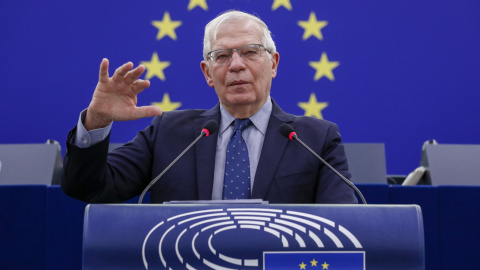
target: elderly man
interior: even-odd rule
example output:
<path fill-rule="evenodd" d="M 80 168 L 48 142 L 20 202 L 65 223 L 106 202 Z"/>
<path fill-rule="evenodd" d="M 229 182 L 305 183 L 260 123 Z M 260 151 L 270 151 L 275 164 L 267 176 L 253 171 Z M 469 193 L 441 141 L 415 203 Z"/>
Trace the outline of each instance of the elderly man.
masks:
<path fill-rule="evenodd" d="M 350 177 L 346 158 L 337 125 L 327 121 L 284 113 L 270 96 L 272 79 L 276 77 L 280 57 L 266 24 L 255 16 L 238 11 L 227 11 L 211 21 L 205 28 L 202 70 L 208 85 L 214 88 L 220 102 L 211 110 L 183 110 L 163 113 L 160 108 L 152 106 L 136 107 L 137 95 L 149 86 L 150 82 L 139 78 L 145 70 L 144 66 L 133 67 L 133 63 L 127 63 L 117 69 L 111 79 L 108 74 L 108 60 L 104 59 L 100 66 L 99 81 L 88 109 L 81 114 L 78 124 L 69 134 L 61 185 L 66 194 L 87 202 L 122 202 L 140 194 L 154 177 L 166 168 L 176 156 L 199 135 L 205 123 L 213 119 L 219 123 L 218 133 L 202 139 L 169 169 L 151 188 L 151 203 L 158 203 L 174 200 L 262 199 L 271 203 L 357 203 L 353 191 L 334 173 L 300 145 L 281 135 L 278 130 L 282 123 L 290 123 L 310 147 L 346 177 Z M 131 120 L 155 116 L 150 126 L 140 132 L 132 141 L 110 153 L 108 151 L 110 128 L 113 121 Z"/>

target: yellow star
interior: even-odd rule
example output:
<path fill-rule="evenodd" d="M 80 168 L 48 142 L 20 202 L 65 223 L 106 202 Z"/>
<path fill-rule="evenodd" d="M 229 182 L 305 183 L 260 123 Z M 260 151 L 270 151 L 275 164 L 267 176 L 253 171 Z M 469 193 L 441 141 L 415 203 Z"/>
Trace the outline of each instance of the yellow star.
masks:
<path fill-rule="evenodd" d="M 298 102 L 298 106 L 301 108 L 305 110 L 305 116 L 310 116 L 315 117 L 320 119 L 324 119 L 323 118 L 321 111 L 327 107 L 329 103 L 325 102 L 318 102 L 315 94 L 311 93 L 310 97 L 308 102 Z"/>
<path fill-rule="evenodd" d="M 292 8 L 290 1 L 291 0 L 274 0 L 273 4 L 272 5 L 272 10 L 275 10 L 281 6 L 285 7 L 287 10 L 291 10 Z"/>
<path fill-rule="evenodd" d="M 318 260 L 317 262 L 314 258 L 311 262 L 310 260 L 311 264 L 311 266 L 317 266 Z"/>
<path fill-rule="evenodd" d="M 312 35 L 316 37 L 320 40 L 323 40 L 323 35 L 322 37 L 321 29 L 327 25 L 329 23 L 326 21 L 317 21 L 316 14 L 312 11 L 310 14 L 308 21 L 298 21 L 298 25 L 303 28 L 305 30 L 302 38 L 304 40 L 308 39 Z"/>
<path fill-rule="evenodd" d="M 190 0 L 187 9 L 190 10 L 191 10 L 197 6 L 200 6 L 202 9 L 207 10 L 208 10 L 208 6 L 207 5 L 206 0 Z"/>
<path fill-rule="evenodd" d="M 140 62 L 147 68 L 147 73 L 145 77 L 147 80 L 155 76 L 162 80 L 163 81 L 165 81 L 165 76 L 163 72 L 163 70 L 169 66 L 170 66 L 170 62 L 166 61 L 164 62 L 160 61 L 156 52 L 154 52 L 150 61 L 151 62 L 144 61 Z"/>
<path fill-rule="evenodd" d="M 158 40 L 162 39 L 163 37 L 167 35 L 174 40 L 178 39 L 177 38 L 175 31 L 175 29 L 181 25 L 183 23 L 180 21 L 173 21 L 171 20 L 169 12 L 165 12 L 162 21 L 152 21 L 152 25 L 159 29 L 159 31 L 156 38 Z"/>
<path fill-rule="evenodd" d="M 323 265 L 322 263 L 323 268 L 321 269 L 328 269 L 329 263 L 328 265 L 325 261 Z"/>
<path fill-rule="evenodd" d="M 163 98 L 161 102 L 152 102 L 152 105 L 160 107 L 164 112 L 169 111 L 173 111 L 180 107 L 181 106 L 181 102 L 171 102 L 170 98 L 168 94 L 169 93 L 164 93 L 164 94 Z"/>
<path fill-rule="evenodd" d="M 315 82 L 324 76 L 325 76 L 331 80 L 332 81 L 334 80 L 334 76 L 332 70 L 338 66 L 339 66 L 339 62 L 335 61 L 329 62 L 326 52 L 322 53 L 321 58 L 318 62 L 311 61 L 309 64 L 312 68 L 316 69 L 316 73 L 314 77 Z"/>
<path fill-rule="evenodd" d="M 300 269 L 306 269 L 305 266 L 306 268 L 306 263 L 305 265 L 302 261 L 302 264 L 298 265 L 300 266 Z"/>

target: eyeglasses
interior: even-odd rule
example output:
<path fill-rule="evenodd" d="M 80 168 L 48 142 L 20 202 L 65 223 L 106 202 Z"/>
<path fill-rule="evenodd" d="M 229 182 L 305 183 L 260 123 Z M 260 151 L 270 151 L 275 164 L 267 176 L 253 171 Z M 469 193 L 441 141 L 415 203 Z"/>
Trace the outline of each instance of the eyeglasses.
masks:
<path fill-rule="evenodd" d="M 241 57 L 245 60 L 253 61 L 258 60 L 263 49 L 270 53 L 263 45 L 259 44 L 250 44 L 234 49 L 223 49 L 211 51 L 206 55 L 217 65 L 223 65 L 229 63 L 233 55 L 233 51 L 237 51 L 240 57 Z"/>

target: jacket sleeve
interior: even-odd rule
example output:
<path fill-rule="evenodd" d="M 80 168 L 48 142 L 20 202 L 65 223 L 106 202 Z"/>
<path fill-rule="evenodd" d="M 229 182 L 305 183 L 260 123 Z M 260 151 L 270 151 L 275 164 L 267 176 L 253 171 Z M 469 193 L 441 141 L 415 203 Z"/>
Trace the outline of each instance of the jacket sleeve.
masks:
<path fill-rule="evenodd" d="M 358 201 L 352 188 L 345 183 L 342 179 L 329 168 L 323 164 L 320 169 L 318 184 L 316 192 L 316 203 L 326 203 L 349 204 L 357 204 Z M 347 159 L 343 145 L 341 141 L 341 137 L 337 125 L 332 123 L 327 130 L 327 134 L 322 152 L 321 157 L 347 179 L 351 179 L 351 174 L 349 173 Z"/>
<path fill-rule="evenodd" d="M 153 132 L 153 124 L 137 134 L 137 136 L 132 141 L 108 154 L 110 134 L 105 140 L 86 148 L 80 148 L 74 145 L 72 142 L 76 129 L 71 130 L 67 138 L 67 150 L 64 159 L 64 165 L 62 174 L 61 185 L 62 190 L 69 196 L 86 202 L 95 203 L 114 203 L 123 202 L 140 194 L 148 184 L 151 175 L 152 153 L 151 149 Z"/>

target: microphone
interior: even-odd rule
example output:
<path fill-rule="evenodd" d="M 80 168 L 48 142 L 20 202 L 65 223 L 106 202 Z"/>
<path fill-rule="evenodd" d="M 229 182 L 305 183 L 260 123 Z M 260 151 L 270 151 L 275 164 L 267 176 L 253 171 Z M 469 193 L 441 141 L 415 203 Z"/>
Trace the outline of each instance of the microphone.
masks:
<path fill-rule="evenodd" d="M 285 123 L 284 123 L 280 126 L 279 130 L 281 134 L 285 137 L 289 138 L 291 140 L 295 140 L 297 141 L 315 156 L 325 165 L 336 174 L 351 188 L 358 194 L 361 199 L 363 204 L 367 204 L 364 198 L 364 197 L 360 191 L 351 181 L 346 178 L 341 174 L 334 168 L 317 154 L 301 140 L 298 137 L 296 133 L 293 128 L 289 124 Z"/>
<path fill-rule="evenodd" d="M 206 137 L 216 132 L 218 128 L 218 123 L 214 120 L 209 120 L 203 127 L 200 134 L 183 152 L 178 155 L 176 159 L 171 162 L 162 172 L 153 179 L 143 191 L 139 199 L 138 204 L 142 204 L 143 199 L 148 190 L 174 165 L 184 154 L 198 142 L 201 138 Z"/>

